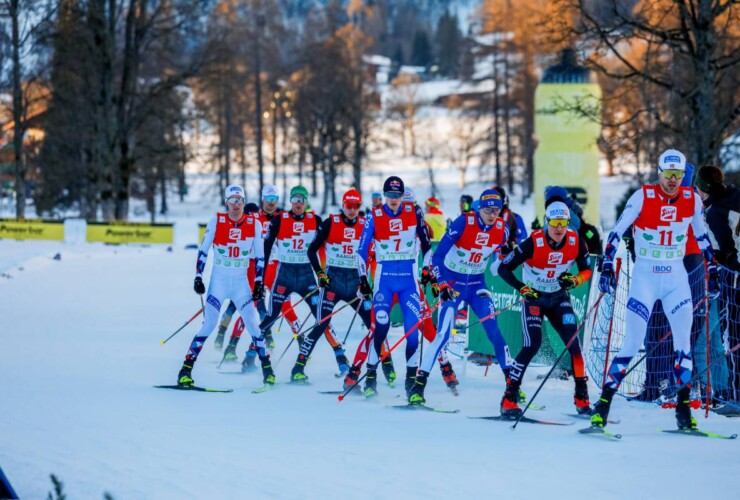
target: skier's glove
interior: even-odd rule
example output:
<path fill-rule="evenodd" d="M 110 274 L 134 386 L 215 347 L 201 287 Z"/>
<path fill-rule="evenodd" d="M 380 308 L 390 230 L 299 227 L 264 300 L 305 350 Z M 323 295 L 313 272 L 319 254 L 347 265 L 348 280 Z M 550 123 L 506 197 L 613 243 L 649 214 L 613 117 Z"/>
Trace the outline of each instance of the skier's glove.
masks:
<path fill-rule="evenodd" d="M 367 276 L 362 275 L 360 278 L 359 291 L 364 300 L 372 300 L 373 291 L 369 283 Z"/>
<path fill-rule="evenodd" d="M 601 274 L 599 280 L 599 290 L 603 293 L 607 294 L 612 293 L 616 290 L 616 278 L 614 272 L 614 266 L 612 261 L 606 259 L 603 261 Z"/>
<path fill-rule="evenodd" d="M 255 281 L 253 288 L 253 300 L 258 301 L 262 301 L 260 300 L 264 299 L 265 294 L 264 285 L 263 281 L 259 280 L 261 281 Z"/>
<path fill-rule="evenodd" d="M 581 281 L 579 277 L 566 272 L 564 272 L 559 276 L 558 281 L 559 284 L 562 290 L 569 290 L 574 288 L 580 285 Z"/>
<path fill-rule="evenodd" d="M 708 294 L 711 299 L 716 299 L 719 295 L 719 274 L 717 265 L 715 260 L 713 259 L 707 263 L 708 283 Z"/>
<path fill-rule="evenodd" d="M 454 300 L 454 295 L 452 287 L 448 283 L 443 283 L 439 288 L 439 296 L 442 301 L 449 301 Z"/>
<path fill-rule="evenodd" d="M 434 275 L 432 274 L 431 270 L 428 266 L 424 266 L 422 269 L 420 282 L 422 286 L 425 286 L 435 281 Z"/>
<path fill-rule="evenodd" d="M 330 284 L 331 281 L 327 274 L 324 271 L 320 271 L 317 275 L 318 283 L 319 287 L 324 288 L 328 288 Z"/>
<path fill-rule="evenodd" d="M 199 295 L 200 295 L 204 294 L 206 290 L 202 279 L 199 275 L 198 277 L 195 277 L 194 284 L 194 291 Z"/>
<path fill-rule="evenodd" d="M 520 295 L 528 302 L 536 301 L 539 297 L 539 293 L 536 290 L 526 285 L 521 287 L 519 291 Z"/>

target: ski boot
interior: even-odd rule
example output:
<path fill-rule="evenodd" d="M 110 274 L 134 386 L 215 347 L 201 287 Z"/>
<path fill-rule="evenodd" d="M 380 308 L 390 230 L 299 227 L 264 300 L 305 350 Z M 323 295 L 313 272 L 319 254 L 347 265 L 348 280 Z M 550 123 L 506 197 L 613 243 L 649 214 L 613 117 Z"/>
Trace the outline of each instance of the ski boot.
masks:
<path fill-rule="evenodd" d="M 307 359 L 304 354 L 299 354 L 298 358 L 291 372 L 291 383 L 298 384 L 308 384 L 308 377 L 304 374 L 304 369 Z"/>
<path fill-rule="evenodd" d="M 458 384 L 459 386 L 459 382 L 454 371 L 450 362 L 449 361 L 439 366 L 440 367 L 444 381 L 448 388 L 455 392 Z"/>
<path fill-rule="evenodd" d="M 270 349 L 274 349 L 275 347 L 275 342 L 272 335 L 272 332 L 268 330 L 269 331 L 265 332 L 264 337 L 265 345 Z"/>
<path fill-rule="evenodd" d="M 424 391 L 427 381 L 428 373 L 423 371 L 419 371 L 415 378 L 415 381 L 410 392 L 408 399 L 408 404 L 416 406 L 420 406 L 425 404 Z"/>
<path fill-rule="evenodd" d="M 691 415 L 690 398 L 690 390 L 687 386 L 678 391 L 677 397 L 676 412 L 675 411 L 677 426 L 679 430 L 693 430 L 697 429 L 697 420 Z"/>
<path fill-rule="evenodd" d="M 334 350 L 335 356 L 339 371 L 340 377 L 344 376 L 349 371 L 350 367 L 349 363 L 344 351 L 341 347 Z"/>
<path fill-rule="evenodd" d="M 255 363 L 257 356 L 257 351 L 251 345 L 250 349 L 246 351 L 245 356 L 243 360 L 241 369 L 242 373 L 245 373 L 253 371 L 256 369 L 256 363 Z"/>
<path fill-rule="evenodd" d="M 611 403 L 613 397 L 617 390 L 606 386 L 602 390 L 602 394 L 597 402 L 593 407 L 590 421 L 592 426 L 602 428 L 606 426 Z"/>
<path fill-rule="evenodd" d="M 384 375 L 388 383 L 389 387 L 394 388 L 395 386 L 395 381 L 397 377 L 393 364 L 392 360 L 389 355 L 385 360 L 383 360 L 381 364 Z"/>
<path fill-rule="evenodd" d="M 514 420 L 518 418 L 522 415 L 522 409 L 518 406 L 519 392 L 519 388 L 520 382 L 507 379 L 507 385 L 501 401 L 500 412 L 501 410 L 501 417 L 508 419 Z"/>
<path fill-rule="evenodd" d="M 358 367 L 352 366 L 344 379 L 344 383 L 343 388 L 345 391 L 352 387 L 352 386 L 356 385 L 359 378 L 361 369 Z"/>
<path fill-rule="evenodd" d="M 273 370 L 271 366 L 270 358 L 269 354 L 265 356 L 259 356 L 261 364 L 263 375 L 263 384 L 271 386 L 275 384 L 275 375 Z"/>
<path fill-rule="evenodd" d="M 236 354 L 236 347 L 238 342 L 238 338 L 234 338 L 229 341 L 229 343 L 224 351 L 224 355 L 223 360 L 224 363 L 232 363 L 238 361 L 238 358 Z"/>
<path fill-rule="evenodd" d="M 193 365 L 194 363 L 189 361 L 185 361 L 182 366 L 180 371 L 178 375 L 178 385 L 184 387 L 190 387 L 194 385 L 194 381 L 191 374 Z"/>
<path fill-rule="evenodd" d="M 408 367 L 408 365 L 406 369 L 405 390 L 407 399 L 411 396 L 411 391 L 415 384 L 416 376 L 419 367 Z"/>
<path fill-rule="evenodd" d="M 594 412 L 590 406 L 587 385 L 587 377 L 575 378 L 575 386 L 574 403 L 578 414 L 583 415 L 590 415 Z"/>
<path fill-rule="evenodd" d="M 370 398 L 377 395 L 377 363 L 373 365 L 367 364 L 367 369 L 365 385 L 364 394 L 366 398 Z"/>
<path fill-rule="evenodd" d="M 223 343 L 225 335 L 225 329 L 222 331 L 219 327 L 219 330 L 215 338 L 214 346 L 216 350 L 221 350 L 223 346 Z"/>

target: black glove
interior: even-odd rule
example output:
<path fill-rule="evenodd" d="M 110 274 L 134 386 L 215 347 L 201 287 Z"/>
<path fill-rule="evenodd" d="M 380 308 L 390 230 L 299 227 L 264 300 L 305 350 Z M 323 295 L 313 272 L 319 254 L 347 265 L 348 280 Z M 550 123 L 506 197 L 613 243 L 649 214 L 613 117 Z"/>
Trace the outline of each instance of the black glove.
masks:
<path fill-rule="evenodd" d="M 527 302 L 531 302 L 535 301 L 539 298 L 539 294 L 536 290 L 526 285 L 519 290 L 520 294 Z"/>
<path fill-rule="evenodd" d="M 429 267 L 425 265 L 422 269 L 420 282 L 422 286 L 426 286 L 436 280 L 435 279 Z"/>
<path fill-rule="evenodd" d="M 574 288 L 581 284 L 579 277 L 566 272 L 563 272 L 558 278 L 558 282 L 562 290 L 569 290 Z"/>
<path fill-rule="evenodd" d="M 260 300 L 264 299 L 265 294 L 264 285 L 263 281 L 259 280 L 261 281 L 255 281 L 253 287 L 253 300 L 258 301 L 262 301 Z"/>
<path fill-rule="evenodd" d="M 198 276 L 199 277 L 195 277 L 194 284 L 194 291 L 199 295 L 201 295 L 205 293 L 206 289 L 204 284 L 202 278 Z"/>
<path fill-rule="evenodd" d="M 454 294 L 452 289 L 449 284 L 444 283 L 439 287 L 440 293 L 439 291 L 439 296 L 442 301 L 449 301 L 454 300 Z"/>
<path fill-rule="evenodd" d="M 319 287 L 324 288 L 328 288 L 330 284 L 331 281 L 327 274 L 324 271 L 320 271 L 317 275 L 318 283 Z"/>
<path fill-rule="evenodd" d="M 372 300 L 373 290 L 369 283 L 367 276 L 362 275 L 360 278 L 359 291 L 362 296 L 365 300 Z"/>
<path fill-rule="evenodd" d="M 431 284 L 431 288 L 432 294 L 434 298 L 438 298 L 440 294 L 440 286 L 436 280 L 433 280 Z"/>

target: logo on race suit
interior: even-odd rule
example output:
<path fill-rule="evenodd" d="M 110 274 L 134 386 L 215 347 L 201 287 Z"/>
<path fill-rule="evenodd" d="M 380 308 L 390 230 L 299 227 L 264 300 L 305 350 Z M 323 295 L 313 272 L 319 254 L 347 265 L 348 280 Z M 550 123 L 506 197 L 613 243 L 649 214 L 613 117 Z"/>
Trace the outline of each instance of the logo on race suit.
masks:
<path fill-rule="evenodd" d="M 539 316 L 540 314 L 540 310 L 539 306 L 528 306 L 529 314 L 536 316 Z"/>
<path fill-rule="evenodd" d="M 230 240 L 236 240 L 240 239 L 241 235 L 241 229 L 237 228 L 231 228 L 229 231 L 229 236 L 228 236 Z"/>
<path fill-rule="evenodd" d="M 690 198 L 692 193 L 690 192 L 692 191 L 683 191 L 683 197 L 686 198 Z"/>
<path fill-rule="evenodd" d="M 536 238 L 535 241 L 537 247 L 543 247 L 544 245 L 544 240 L 541 238 Z"/>
<path fill-rule="evenodd" d="M 327 300 L 332 301 L 334 301 L 335 295 L 335 293 L 333 292 L 327 292 L 326 296 Z"/>
<path fill-rule="evenodd" d="M 476 239 L 475 244 L 476 242 L 476 245 L 484 246 L 488 244 L 489 238 L 489 234 L 485 233 L 477 233 Z"/>
<path fill-rule="evenodd" d="M 405 211 L 410 212 L 412 211 L 412 206 L 410 205 L 406 205 L 405 207 Z"/>
<path fill-rule="evenodd" d="M 563 258 L 563 253 L 559 252 L 553 252 L 548 255 L 548 264 L 552 264 L 557 265 L 562 264 Z"/>
<path fill-rule="evenodd" d="M 378 324 L 387 324 L 389 321 L 389 316 L 387 311 L 383 310 L 378 310 L 375 315 L 375 318 Z"/>
<path fill-rule="evenodd" d="M 225 221 L 225 217 L 223 216 L 219 216 L 219 221 L 220 223 L 224 223 Z"/>
<path fill-rule="evenodd" d="M 468 216 L 467 219 L 467 223 L 469 224 L 473 224 L 474 222 L 474 216 Z"/>
<path fill-rule="evenodd" d="M 660 265 L 654 265 L 652 269 L 654 273 L 670 273 L 672 270 L 672 266 Z"/>
<path fill-rule="evenodd" d="M 564 315 L 563 316 L 562 321 L 564 325 L 575 325 L 576 323 L 576 318 L 574 314 L 569 313 Z"/>
<path fill-rule="evenodd" d="M 503 226 L 503 221 L 499 220 L 497 220 L 495 225 L 497 229 L 501 229 Z"/>
<path fill-rule="evenodd" d="M 294 222 L 293 225 L 293 231 L 294 233 L 303 231 L 303 223 L 301 222 Z"/>
<path fill-rule="evenodd" d="M 648 189 L 647 188 L 646 193 L 647 198 L 651 198 L 651 199 L 655 198 L 655 193 L 654 189 Z M 629 205 L 628 206 L 629 208 Z"/>
<path fill-rule="evenodd" d="M 276 292 L 279 294 L 284 294 L 286 290 L 285 286 L 277 286 L 276 288 Z"/>
<path fill-rule="evenodd" d="M 645 305 L 636 299 L 634 298 L 630 298 L 627 304 L 627 309 L 634 312 L 639 316 L 645 321 L 647 322 L 649 318 L 650 313 Z"/>
<path fill-rule="evenodd" d="M 692 302 L 690 297 L 686 299 L 685 299 L 678 304 L 671 310 L 671 314 L 675 314 L 679 309 L 688 304 Z"/>
<path fill-rule="evenodd" d="M 569 237 L 569 244 L 571 245 L 575 245 L 576 243 L 575 237 Z"/>
<path fill-rule="evenodd" d="M 379 293 L 376 293 L 374 297 L 375 301 L 379 302 L 383 302 L 384 300 L 384 296 L 382 293 L 378 292 Z"/>
<path fill-rule="evenodd" d="M 674 206 L 665 206 L 661 207 L 661 211 L 660 218 L 661 221 L 666 221 L 670 222 L 672 221 L 676 221 L 677 213 L 677 208 Z"/>
<path fill-rule="evenodd" d="M 355 232 L 353 228 L 344 228 L 344 239 L 353 239 L 355 235 Z"/>
<path fill-rule="evenodd" d="M 400 232 L 402 229 L 402 220 L 398 219 L 392 219 L 391 221 L 390 219 L 389 227 L 390 231 L 395 232 Z"/>

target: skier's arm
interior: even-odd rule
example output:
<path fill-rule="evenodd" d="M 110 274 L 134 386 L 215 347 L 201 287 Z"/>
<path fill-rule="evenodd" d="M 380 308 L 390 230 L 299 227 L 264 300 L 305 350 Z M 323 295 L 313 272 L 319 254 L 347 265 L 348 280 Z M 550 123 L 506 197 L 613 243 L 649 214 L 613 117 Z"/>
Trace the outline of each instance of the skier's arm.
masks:
<path fill-rule="evenodd" d="M 643 190 L 639 189 L 629 199 L 613 230 L 610 233 L 606 241 L 605 256 L 605 261 L 613 261 L 615 255 L 618 247 L 620 238 L 633 224 L 641 212 L 643 203 Z"/>
<path fill-rule="evenodd" d="M 712 246 L 708 236 L 704 222 L 703 213 L 703 205 L 701 199 L 696 195 L 694 196 L 695 202 L 694 214 L 691 223 L 691 224 L 695 238 L 707 261 L 713 261 L 712 252 Z"/>
<path fill-rule="evenodd" d="M 590 266 L 590 258 L 587 246 L 585 242 L 582 238 L 579 238 L 579 252 L 576 258 L 576 264 L 579 272 L 576 276 L 578 286 L 584 283 L 590 279 L 592 275 L 592 272 Z"/>
<path fill-rule="evenodd" d="M 447 282 L 446 271 L 446 267 L 444 264 L 444 260 L 447 254 L 452 248 L 454 244 L 460 237 L 464 231 L 466 220 L 464 215 L 457 218 L 450 226 L 445 235 L 441 238 L 432 258 L 432 271 L 439 282 Z"/>
<path fill-rule="evenodd" d="M 272 219 L 269 232 L 265 241 L 264 246 L 264 260 L 269 263 L 272 248 L 279 232 L 282 216 L 277 216 Z"/>
<path fill-rule="evenodd" d="M 510 252 L 499 268 L 498 272 L 500 277 L 508 284 L 517 291 L 521 289 L 525 284 L 515 276 L 513 271 L 533 255 L 534 251 L 534 244 L 531 235 L 521 243 L 511 254 Z"/>
<path fill-rule="evenodd" d="M 263 277 L 264 263 L 264 241 L 261 236 L 262 232 L 262 225 L 260 221 L 255 218 L 255 235 L 252 246 L 253 256 L 255 263 L 255 281 L 262 281 Z"/>
<path fill-rule="evenodd" d="M 371 210 L 366 217 L 365 224 L 360 238 L 358 250 L 358 271 L 360 276 L 367 276 L 368 260 L 369 249 L 374 238 L 374 226 L 373 211 Z"/>
<path fill-rule="evenodd" d="M 729 211 L 723 207 L 715 207 L 707 212 L 707 224 L 712 232 L 717 242 L 719 248 L 715 248 L 715 255 L 718 255 L 718 261 L 725 266 L 734 269 L 737 265 L 737 256 L 738 250 L 735 246 L 732 230 L 728 221 Z"/>
<path fill-rule="evenodd" d="M 422 266 L 429 266 L 432 259 L 431 244 L 431 240 L 427 226 L 424 220 L 423 214 L 420 208 L 416 205 L 416 218 L 417 220 L 416 233 L 420 243 L 422 255 Z"/>
<path fill-rule="evenodd" d="M 206 264 L 209 251 L 212 245 L 215 233 L 217 221 L 217 216 L 214 216 L 208 223 L 199 249 L 196 264 L 196 277 L 202 277 Z"/>
<path fill-rule="evenodd" d="M 324 245 L 331 231 L 332 219 L 333 218 L 329 217 L 319 225 L 316 235 L 314 239 L 309 246 L 307 252 L 310 263 L 316 274 L 322 271 L 322 270 L 318 253 L 319 249 Z"/>

